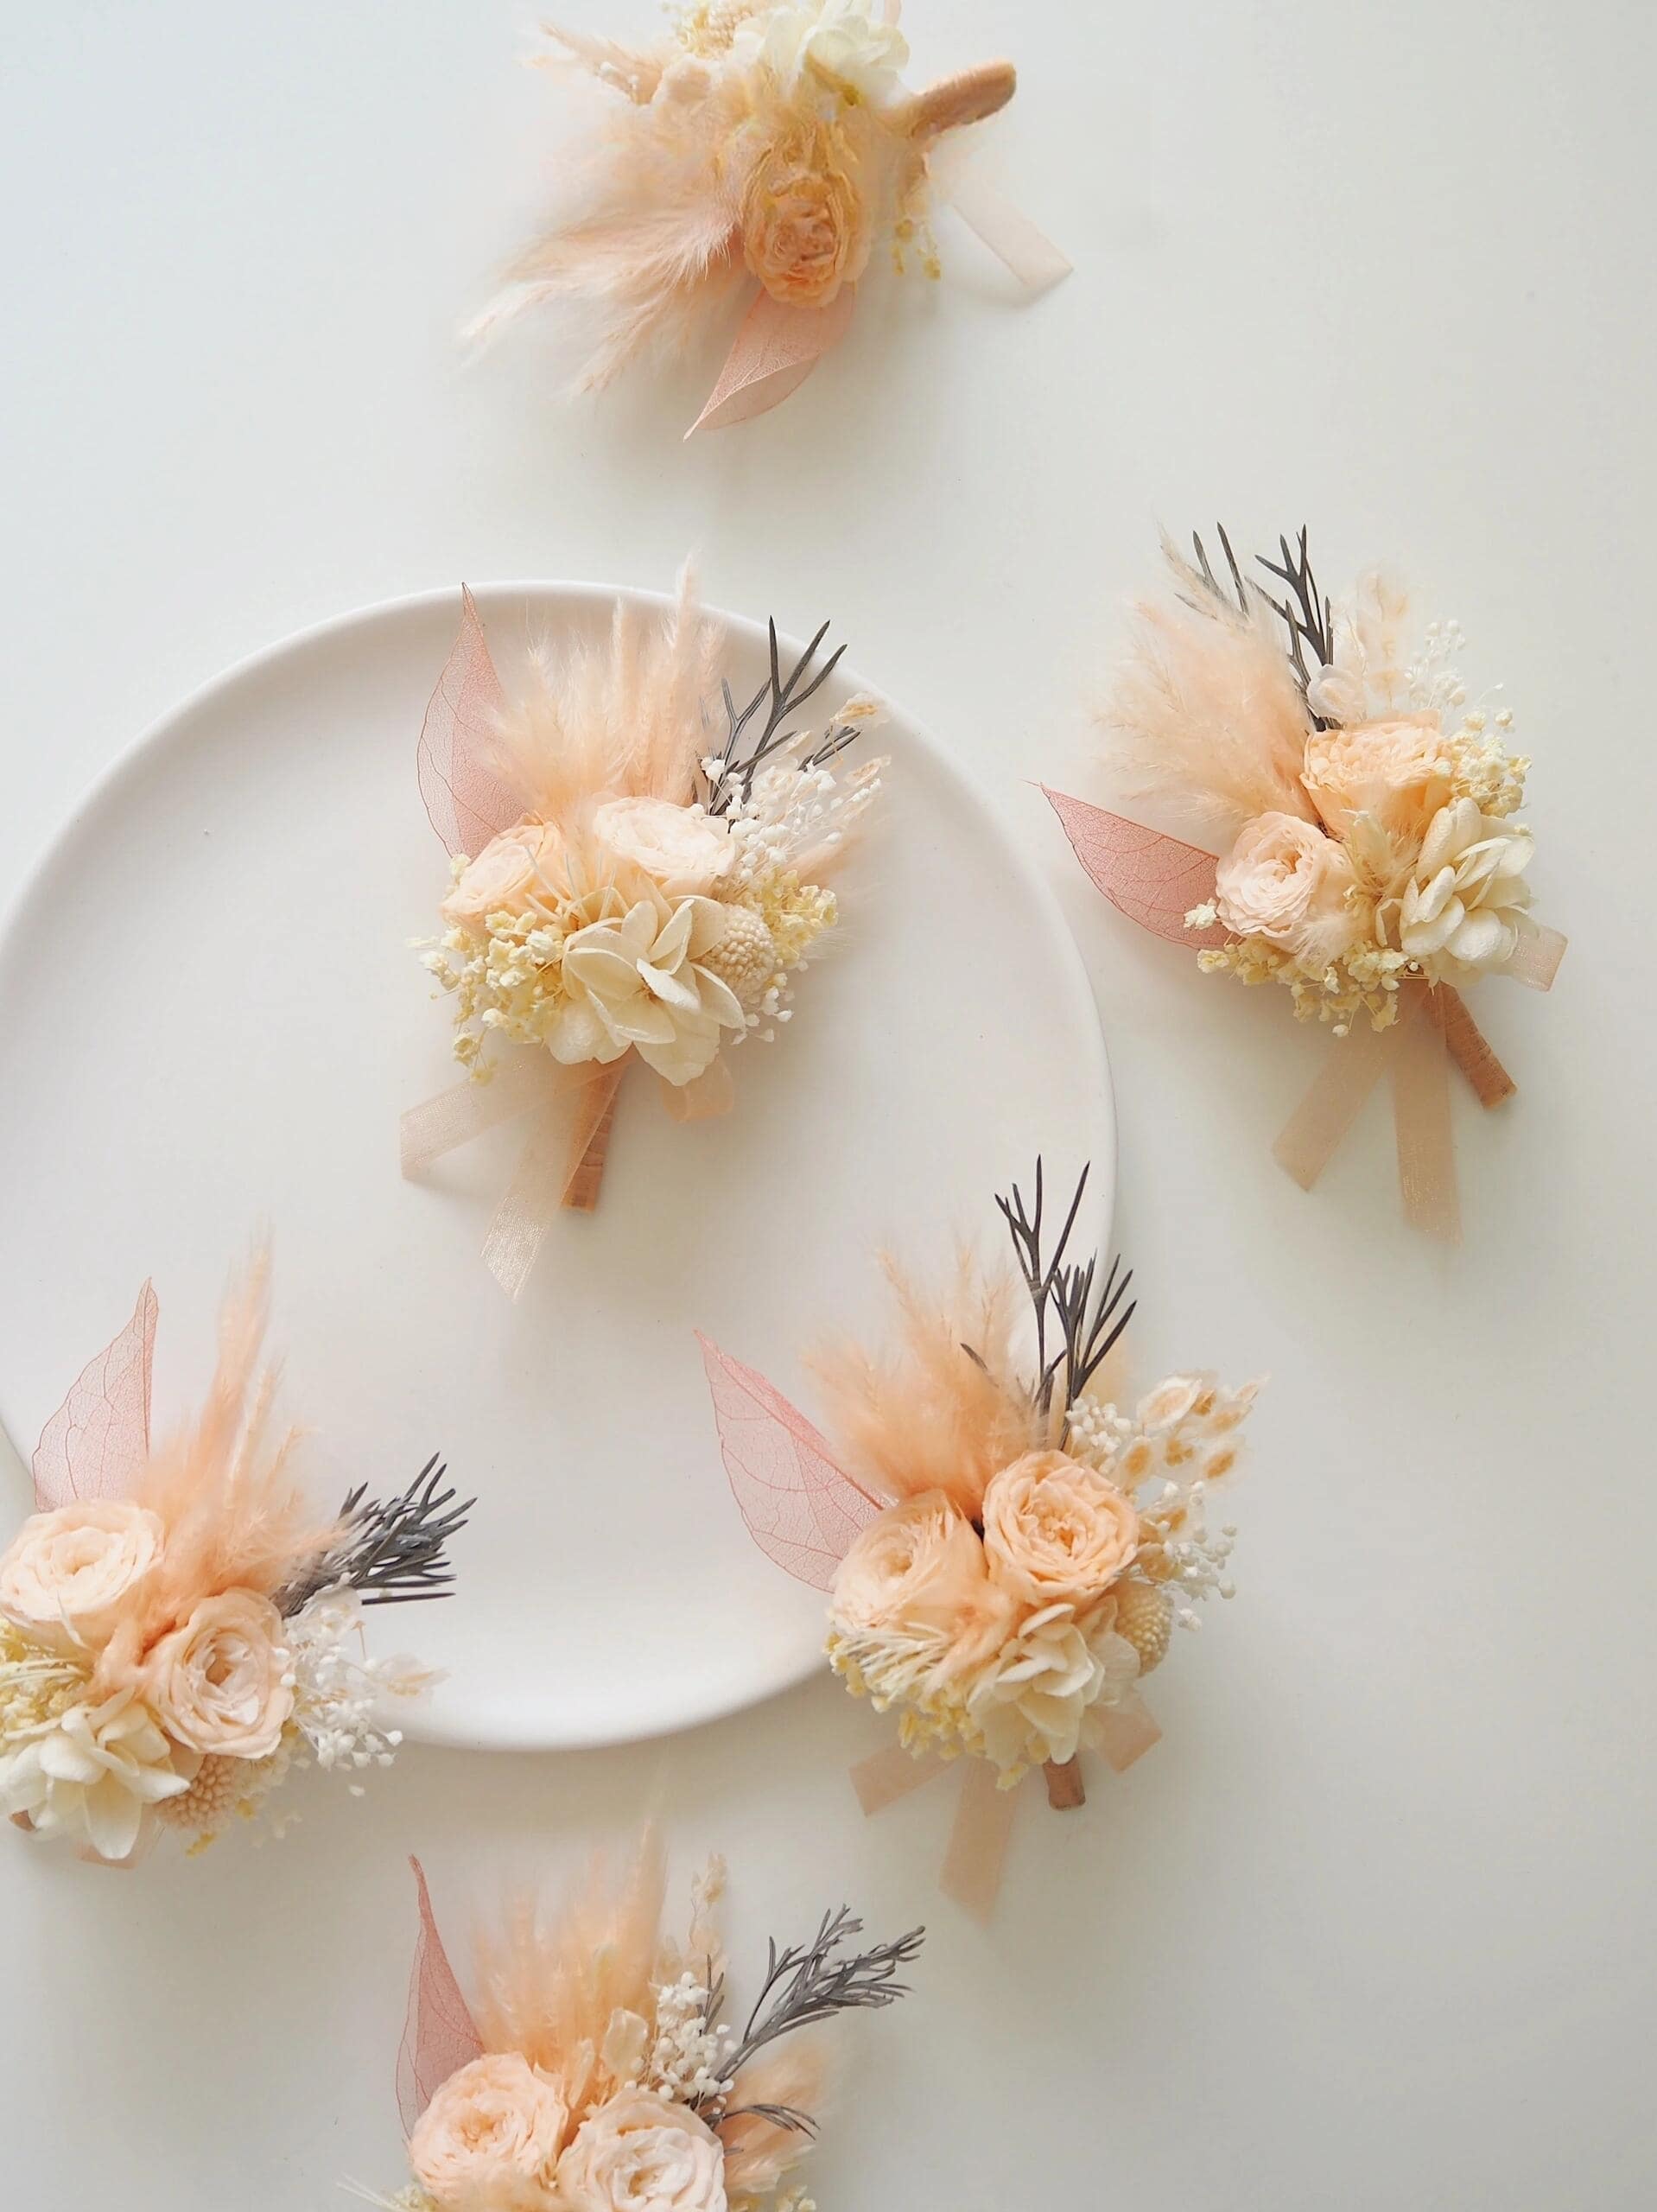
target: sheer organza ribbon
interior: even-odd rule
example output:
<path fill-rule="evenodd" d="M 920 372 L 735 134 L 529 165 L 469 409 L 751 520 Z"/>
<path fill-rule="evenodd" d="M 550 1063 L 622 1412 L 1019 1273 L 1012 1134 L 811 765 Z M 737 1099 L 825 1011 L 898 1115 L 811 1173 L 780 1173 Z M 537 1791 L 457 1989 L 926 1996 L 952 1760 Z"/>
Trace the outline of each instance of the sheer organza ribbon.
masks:
<path fill-rule="evenodd" d="M 1274 1142 L 1273 1157 L 1304 1190 L 1312 1189 L 1383 1074 L 1390 1076 L 1400 1192 L 1406 1217 L 1426 1232 L 1453 1242 L 1461 1229 L 1448 1071 L 1452 1060 L 1487 1110 L 1514 1094 L 1516 1088 L 1456 988 L 1417 982 L 1402 988 L 1395 1022 L 1381 1032 L 1359 1020 L 1345 1039 L 1332 1039 L 1326 1062 Z M 1214 898 L 1217 859 L 1204 850 L 1043 785 L 1082 866 L 1097 888 L 1132 920 L 1166 941 L 1202 950 L 1229 941 L 1224 927 L 1186 928 L 1184 914 Z M 1559 931 L 1539 926 L 1526 933 L 1501 974 L 1539 991 L 1550 989 L 1568 942 Z"/>
<path fill-rule="evenodd" d="M 598 1202 L 620 1084 L 632 1055 L 606 1065 L 562 1065 L 540 1049 L 516 1046 L 484 1082 L 469 1077 L 403 1113 L 398 1134 L 403 1176 L 416 1179 L 443 1155 L 508 1122 L 527 1116 L 530 1122 L 517 1166 L 485 1237 L 481 1256 L 507 1294 L 515 1299 L 525 1287 L 550 1224 L 561 1209 L 592 1211 Z M 493 767 L 495 734 L 505 701 L 473 597 L 463 585 L 460 631 L 436 683 L 422 722 L 416 758 L 419 788 L 433 827 L 451 857 L 473 858 L 494 837 L 523 818 L 522 802 Z M 703 1118 L 729 1110 L 733 1095 L 728 1069 L 717 1061 L 700 1080 L 684 1086 L 661 1085 L 670 1113 L 678 1121 Z"/>
<path fill-rule="evenodd" d="M 1004 1789 L 991 1762 L 973 1756 L 949 1762 L 936 1757 L 917 1757 L 900 1745 L 891 1745 L 851 1769 L 852 1783 L 866 1815 L 872 1817 L 955 1766 L 963 1770 L 956 1807 L 939 1877 L 940 1890 L 983 1924 L 991 1918 L 1002 1886 L 1017 1799 L 1034 1779 L 1033 1771 L 1021 1785 Z M 1136 1691 L 1113 1707 L 1097 1707 L 1090 1717 L 1091 1740 L 1114 1771 L 1122 1772 L 1160 1738 L 1160 1730 Z M 1057 1809 L 1072 1809 L 1085 1802 L 1085 1791 L 1077 1759 L 1044 1770 L 1049 1802 Z"/>

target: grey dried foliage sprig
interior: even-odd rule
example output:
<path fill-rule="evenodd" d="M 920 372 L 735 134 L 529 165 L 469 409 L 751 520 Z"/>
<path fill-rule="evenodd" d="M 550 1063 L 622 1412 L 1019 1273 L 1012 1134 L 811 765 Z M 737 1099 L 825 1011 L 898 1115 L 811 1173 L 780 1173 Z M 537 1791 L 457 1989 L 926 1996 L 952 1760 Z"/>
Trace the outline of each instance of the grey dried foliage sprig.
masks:
<path fill-rule="evenodd" d="M 843 644 L 834 650 L 820 668 L 815 663 L 830 626 L 825 620 L 787 675 L 783 674 L 775 620 L 768 622 L 769 662 L 768 677 L 746 706 L 739 707 L 727 681 L 721 685 L 728 731 L 708 782 L 707 811 L 716 817 L 727 813 L 733 801 L 750 795 L 755 776 L 766 760 L 790 745 L 799 733 L 785 726 L 834 673 L 845 651 Z M 859 732 L 855 723 L 831 723 L 816 745 L 801 758 L 802 769 L 824 766 L 852 743 Z"/>
<path fill-rule="evenodd" d="M 762 2048 L 787 2034 L 828 2019 L 848 2010 L 883 2008 L 910 1993 L 899 1975 L 918 1954 L 924 1938 L 924 1928 L 917 1928 L 889 1943 L 841 1954 L 863 1931 L 863 1923 L 844 1906 L 825 1915 L 813 1941 L 779 1952 L 774 1940 L 770 1943 L 767 1975 L 729 2064 L 733 2077 Z M 799 2115 L 778 2125 L 798 2125 L 804 2116 Z"/>
<path fill-rule="evenodd" d="M 1180 596 L 1199 611 L 1222 610 L 1228 620 L 1249 619 L 1261 602 L 1279 618 L 1287 633 L 1286 651 L 1298 690 L 1306 699 L 1312 677 L 1333 659 L 1332 600 L 1320 590 L 1309 557 L 1309 529 L 1304 524 L 1292 543 L 1286 534 L 1279 537 L 1279 559 L 1255 555 L 1256 564 L 1288 589 L 1283 598 L 1245 576 L 1223 524 L 1216 526 L 1228 571 L 1229 587 L 1220 579 L 1199 534 L 1193 532 L 1194 569 L 1165 537 L 1165 550 L 1186 587 Z M 1314 728 L 1323 729 L 1328 723 L 1312 710 L 1308 699 L 1307 712 Z M 1213 604 L 1204 608 L 1200 594 Z"/>
<path fill-rule="evenodd" d="M 1032 1395 L 1038 1414 L 1048 1415 L 1062 1382 L 1061 1405 L 1067 1409 L 1083 1392 L 1132 1319 L 1138 1301 L 1124 1304 L 1133 1274 L 1114 1258 L 1101 1284 L 1099 1254 L 1081 1263 L 1067 1262 L 1066 1255 L 1090 1174 L 1090 1164 L 1082 1169 L 1051 1253 L 1044 1251 L 1046 1198 L 1044 1162 L 1038 1155 L 1031 1205 L 1015 1183 L 1009 1194 L 997 1194 L 996 1204 L 1006 1222 L 1034 1314 L 1037 1335 L 1037 1376 Z"/>
<path fill-rule="evenodd" d="M 337 1540 L 276 1596 L 279 1611 L 290 1617 L 325 1592 L 345 1587 L 357 1592 L 365 1605 L 428 1601 L 448 1595 L 454 1579 L 447 1546 L 465 1526 L 475 1498 L 456 1503 L 456 1487 L 441 1488 L 448 1468 L 435 1454 L 405 1490 L 388 1499 L 369 1499 L 365 1483 L 350 1491 L 340 1507 Z"/>
<path fill-rule="evenodd" d="M 1290 596 L 1281 600 L 1268 596 L 1269 601 L 1286 627 L 1289 638 L 1289 654 L 1301 692 L 1306 694 L 1313 673 L 1330 664 L 1333 658 L 1332 602 L 1319 591 L 1309 557 L 1307 526 L 1303 525 L 1294 548 L 1286 535 L 1279 537 L 1280 562 L 1257 555 L 1258 564 L 1287 586 Z M 1315 658 L 1310 665 L 1305 654 L 1308 646 Z M 1313 722 L 1320 728 L 1326 725 L 1314 715 Z"/>

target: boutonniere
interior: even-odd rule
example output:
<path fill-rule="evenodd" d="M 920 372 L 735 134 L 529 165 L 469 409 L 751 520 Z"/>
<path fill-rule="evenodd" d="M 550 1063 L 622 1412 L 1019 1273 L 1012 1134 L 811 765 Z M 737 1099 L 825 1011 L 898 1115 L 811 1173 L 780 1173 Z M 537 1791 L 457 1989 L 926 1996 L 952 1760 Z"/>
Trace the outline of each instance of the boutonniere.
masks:
<path fill-rule="evenodd" d="M 1549 989 L 1566 942 L 1530 913 L 1533 832 L 1518 818 L 1529 760 L 1508 750 L 1510 711 L 1473 701 L 1457 665 L 1464 639 L 1454 621 L 1413 628 L 1407 596 L 1376 574 L 1337 601 L 1320 591 L 1304 531 L 1251 567 L 1239 563 L 1222 530 L 1222 574 L 1197 537 L 1193 564 L 1166 543 L 1172 592 L 1137 607 L 1138 630 L 1101 719 L 1113 764 L 1136 793 L 1163 802 L 1217 840 L 1218 853 L 1049 791 L 1082 865 L 1112 903 L 1154 934 L 1192 948 L 1203 970 L 1285 988 L 1297 1018 L 1327 1025 L 1334 1039 L 1325 1068 L 1278 1139 L 1276 1158 L 1303 1187 L 1311 1189 L 1383 1072 L 1392 1077 L 1404 1207 L 1415 1224 L 1445 1237 L 1459 1234 L 1447 1068 L 1452 1059 L 1487 1109 L 1516 1089 L 1476 1024 L 1463 993 L 1491 975 Z"/>
<path fill-rule="evenodd" d="M 390 1761 L 401 1738 L 381 1717 L 386 1697 L 416 1694 L 433 1679 L 406 1661 L 366 1657 L 362 1632 L 365 1608 L 444 1596 L 453 1579 L 446 1548 L 468 1514 L 434 1459 L 403 1492 L 383 1500 L 355 1488 L 334 1514 L 321 1511 L 295 1473 L 295 1433 L 272 1433 L 273 1377 L 257 1370 L 265 1313 L 263 1268 L 226 1305 L 213 1386 L 199 1419 L 155 1445 L 150 1437 L 151 1370 L 159 1306 L 147 1283 L 129 1325 L 90 1363 L 44 1432 L 33 1464 L 37 1510 L 0 1558 L 0 1808 L 22 1829 L 75 1843 L 89 1859 L 129 1864 L 168 1828 L 199 1850 L 237 1819 L 251 1819 L 295 1766 L 339 1769 L 350 1778 Z"/>
<path fill-rule="evenodd" d="M 909 51 L 892 0 L 707 0 L 675 10 L 667 37 L 639 48 L 549 25 L 548 61 L 602 89 L 603 131 L 575 169 L 565 212 L 511 267 L 504 289 L 471 327 L 481 337 L 531 306 L 558 302 L 586 321 L 588 350 L 579 388 L 599 389 L 649 346 L 683 346 L 701 321 L 740 292 L 749 302 L 718 383 L 692 429 L 726 425 L 765 411 L 793 391 L 848 328 L 859 283 L 876 256 L 936 277 L 941 267 L 930 215 L 945 198 L 1030 290 L 1045 288 L 1070 265 L 1024 217 L 978 181 L 943 168 L 938 156 L 946 140 L 1006 105 L 1017 81 L 1010 63 L 989 63 L 913 94 L 901 81 Z"/>
<path fill-rule="evenodd" d="M 816 726 L 800 717 L 837 666 L 843 647 L 820 659 L 828 626 L 786 666 L 771 626 L 769 675 L 752 696 L 740 702 L 724 674 L 725 638 L 697 612 L 686 582 L 671 613 L 657 615 L 619 600 L 608 645 L 533 655 L 522 690 L 510 698 L 497 675 L 474 601 L 464 594 L 461 634 L 435 691 L 420 737 L 418 780 L 433 825 L 452 857 L 441 937 L 422 945 L 425 963 L 453 1005 L 455 1053 L 467 1080 L 403 1116 L 400 1150 L 406 1176 L 499 1122 L 533 1116 L 521 1162 L 486 1236 L 485 1262 L 513 1296 L 521 1289 L 556 1211 L 596 1205 L 618 1088 L 635 1064 L 654 1075 L 668 1111 L 678 1121 L 724 1114 L 735 1098 L 731 1055 L 745 1041 L 773 1041 L 792 1017 L 794 988 L 839 919 L 831 878 L 879 790 L 883 761 L 847 758 L 879 716 L 875 702 L 860 696 Z"/>
<path fill-rule="evenodd" d="M 924 1930 L 864 1948 L 862 1923 L 844 1908 L 824 1914 L 811 1936 L 782 1948 L 774 1941 L 748 2012 L 740 2012 L 718 1922 L 726 1869 L 715 1859 L 693 1885 L 690 1921 L 682 1942 L 663 1933 L 667 1871 L 659 1840 L 648 1834 L 628 1863 L 613 1870 L 599 1861 L 564 1899 L 517 1894 L 479 1937 L 475 2003 L 468 2003 L 441 1941 L 422 1870 L 414 1862 L 421 1923 L 397 2084 L 414 2183 L 390 2197 L 352 2183 L 352 2193 L 385 2212 L 812 2212 L 793 2176 L 817 2136 L 831 2068 L 830 2031 L 848 2014 L 886 2007 L 908 1993 L 901 1975 L 920 1951 Z"/>
<path fill-rule="evenodd" d="M 1216 1491 L 1234 1471 L 1239 1430 L 1258 1386 L 1228 1391 L 1206 1375 L 1176 1375 L 1133 1402 L 1119 1402 L 1107 1368 L 1132 1314 L 1129 1273 L 1072 1249 L 1088 1173 L 1055 1222 L 1039 1161 L 1029 1201 L 1017 1187 L 996 1200 L 1013 1246 L 1013 1269 L 987 1269 L 964 1256 L 949 1293 L 932 1297 L 887 1265 L 898 1307 L 898 1334 L 889 1348 L 832 1347 L 810 1361 L 826 1403 L 826 1436 L 754 1371 L 702 1339 L 721 1443 L 733 1491 L 755 1541 L 787 1572 L 829 1593 L 828 1657 L 851 1692 L 897 1715 L 900 1744 L 854 1771 L 860 1797 L 871 1813 L 964 1755 L 968 1771 L 942 1883 L 947 1892 L 985 1916 L 998 1891 L 1015 1784 L 1040 1770 L 1055 1808 L 1079 1807 L 1085 1796 L 1081 1752 L 1094 1749 L 1121 1771 L 1159 1738 L 1139 1688 L 1209 1595 L 1230 1596 L 1231 1526 L 1209 1520 Z"/>

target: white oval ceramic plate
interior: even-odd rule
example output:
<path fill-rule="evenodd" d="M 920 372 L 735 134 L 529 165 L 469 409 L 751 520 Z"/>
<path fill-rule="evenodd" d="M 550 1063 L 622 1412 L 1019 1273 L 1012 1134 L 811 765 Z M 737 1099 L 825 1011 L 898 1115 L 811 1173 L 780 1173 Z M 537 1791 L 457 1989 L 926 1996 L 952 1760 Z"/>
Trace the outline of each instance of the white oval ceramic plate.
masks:
<path fill-rule="evenodd" d="M 881 1329 L 886 1316 L 873 1254 L 893 1243 L 924 1267 L 962 1230 L 996 1236 L 992 1197 L 1044 1147 L 1056 1175 L 1093 1159 L 1089 1224 L 1108 1230 L 1114 1128 L 1107 1064 L 1089 988 L 1054 899 L 943 747 L 894 708 L 875 746 L 892 758 L 880 822 L 839 880 L 844 918 L 832 952 L 800 980 L 795 1017 L 776 1042 L 739 1048 L 736 1110 L 721 1122 L 675 1126 L 642 1069 L 624 1084 L 599 1211 L 559 1219 L 522 1300 L 511 1305 L 480 1265 L 478 1248 L 522 1135 L 497 1130 L 410 1185 L 397 1173 L 398 1113 L 453 1080 L 448 1019 L 409 943 L 430 930 L 448 874 L 416 790 L 415 738 L 458 623 L 458 592 L 437 592 L 350 615 L 283 644 L 222 677 L 154 728 L 89 797 L 28 887 L 0 941 L 0 1419 L 24 1452 L 83 1363 L 122 1324 L 146 1274 L 159 1289 L 156 1422 L 183 1415 L 207 1379 L 215 1313 L 228 1270 L 263 1224 L 273 1230 L 285 1409 L 309 1428 L 318 1483 L 398 1485 L 435 1449 L 479 1500 L 452 1600 L 372 1616 L 378 1649 L 411 1649 L 448 1675 L 409 1732 L 472 1745 L 563 1747 L 626 1740 L 713 1718 L 795 1683 L 819 1662 L 823 1605 L 752 1547 L 724 1480 L 694 1332 L 698 1327 L 811 1407 L 799 1354 L 827 1326 Z M 601 588 L 517 583 L 476 594 L 505 680 L 531 635 L 558 642 L 606 626 L 615 594 Z M 731 621 L 731 675 L 739 696 L 762 680 L 764 631 Z M 814 717 L 865 686 L 842 677 L 812 703 Z"/>

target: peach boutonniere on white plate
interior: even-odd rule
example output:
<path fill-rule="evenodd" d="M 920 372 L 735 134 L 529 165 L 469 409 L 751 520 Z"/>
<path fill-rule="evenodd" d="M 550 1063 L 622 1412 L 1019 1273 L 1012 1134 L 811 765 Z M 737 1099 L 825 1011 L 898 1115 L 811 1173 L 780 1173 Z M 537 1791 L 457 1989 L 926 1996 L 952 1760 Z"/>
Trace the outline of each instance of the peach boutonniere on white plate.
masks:
<path fill-rule="evenodd" d="M 461 632 L 429 706 L 417 750 L 420 791 L 451 862 L 441 936 L 419 942 L 425 965 L 451 1002 L 454 1056 L 468 1079 L 402 1117 L 401 1165 L 409 1177 L 496 1123 L 532 1116 L 519 1166 L 486 1234 L 485 1264 L 515 1297 L 560 1206 L 589 1211 L 597 1205 L 619 1086 L 635 1064 L 654 1075 L 666 1110 L 678 1122 L 722 1115 L 734 1103 L 733 1053 L 744 1042 L 776 1040 L 792 1018 L 794 990 L 839 921 L 833 878 L 879 792 L 884 760 L 850 758 L 880 715 L 876 701 L 860 695 L 820 723 L 805 716 L 844 649 L 823 654 L 826 624 L 790 664 L 771 626 L 769 674 L 742 702 L 725 677 L 726 635 L 698 609 L 687 576 L 671 608 L 657 613 L 619 597 L 608 644 L 532 652 L 524 684 L 510 697 L 497 672 L 474 601 L 463 591 Z"/>

